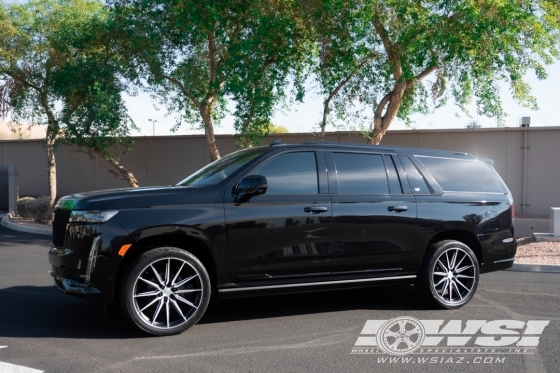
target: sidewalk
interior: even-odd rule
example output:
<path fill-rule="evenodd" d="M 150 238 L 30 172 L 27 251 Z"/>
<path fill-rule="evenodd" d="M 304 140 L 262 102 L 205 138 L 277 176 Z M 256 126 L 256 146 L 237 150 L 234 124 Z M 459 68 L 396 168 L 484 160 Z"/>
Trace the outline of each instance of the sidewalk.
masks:
<path fill-rule="evenodd" d="M 7 228 L 18 231 L 35 234 L 39 234 L 43 235 L 52 236 L 52 226 L 48 224 L 43 224 L 32 221 L 15 218 L 16 219 L 11 218 L 11 214 L 7 214 L 6 212 L 0 212 L 1 225 Z"/>

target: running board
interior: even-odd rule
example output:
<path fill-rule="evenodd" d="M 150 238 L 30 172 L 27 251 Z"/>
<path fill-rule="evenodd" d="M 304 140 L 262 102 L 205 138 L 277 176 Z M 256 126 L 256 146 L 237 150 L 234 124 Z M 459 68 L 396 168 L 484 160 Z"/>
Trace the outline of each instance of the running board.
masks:
<path fill-rule="evenodd" d="M 289 288 L 293 287 L 316 286 L 323 285 L 344 284 L 349 283 L 370 282 L 381 281 L 393 280 L 410 279 L 414 279 L 418 276 L 414 275 L 407 276 L 403 276 L 387 277 L 378 278 L 358 279 L 348 280 L 328 281 L 322 282 L 300 283 L 292 284 L 270 285 L 250 287 L 242 287 L 232 288 L 218 289 L 218 292 L 224 292 L 245 291 L 267 289 Z"/>

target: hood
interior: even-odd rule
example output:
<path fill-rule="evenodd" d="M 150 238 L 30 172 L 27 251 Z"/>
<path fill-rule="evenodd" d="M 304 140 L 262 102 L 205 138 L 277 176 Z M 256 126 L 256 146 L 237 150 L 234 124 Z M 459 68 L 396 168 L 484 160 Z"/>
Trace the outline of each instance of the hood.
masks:
<path fill-rule="evenodd" d="M 196 203 L 191 195 L 198 188 L 171 186 L 167 187 L 153 187 L 131 188 L 114 189 L 73 194 L 61 198 L 56 205 L 56 209 L 73 210 L 97 210 L 116 209 L 139 208 L 149 208 L 154 206 L 179 205 L 191 203 Z"/>

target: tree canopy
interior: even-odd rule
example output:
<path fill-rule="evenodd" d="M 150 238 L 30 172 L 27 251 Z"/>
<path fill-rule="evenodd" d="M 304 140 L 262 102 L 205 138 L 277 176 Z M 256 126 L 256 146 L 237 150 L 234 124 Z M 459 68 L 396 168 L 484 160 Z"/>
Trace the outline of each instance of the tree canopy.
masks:
<path fill-rule="evenodd" d="M 351 57 L 350 63 L 341 64 L 338 56 L 327 60 L 326 70 L 321 64 L 326 60 L 320 57 L 315 64 L 326 71 L 318 74 L 322 92 L 328 92 L 346 77 L 350 77 L 333 101 L 343 112 L 353 103 L 359 102 L 364 107 L 371 107 L 373 114 L 366 135 L 372 143 L 379 143 L 396 116 L 406 120 L 413 112 L 426 112 L 431 101 L 436 108 L 453 99 L 463 110 L 474 98 L 478 114 L 495 118 L 501 124 L 505 115 L 500 101 L 499 82 L 508 82 L 514 99 L 526 106 L 535 107 L 536 102 L 523 78 L 530 69 L 540 78 L 546 78 L 545 65 L 558 58 L 559 49 L 560 3 L 550 0 L 513 0 L 507 1 L 485 0 L 434 0 L 421 2 L 410 0 L 380 0 L 358 1 L 343 2 L 350 13 L 357 30 L 350 33 L 352 43 L 338 44 L 338 38 L 329 39 L 330 28 L 323 29 L 329 34 L 323 35 L 328 47 Z M 364 65 L 357 64 L 359 54 L 373 57 Z M 333 7 L 338 15 L 342 6 Z"/>
<path fill-rule="evenodd" d="M 0 96 L 2 100 L 2 113 L 5 117 L 10 112 L 12 119 L 19 122 L 47 125 L 46 144 L 48 163 L 50 201 L 54 203 L 56 196 L 56 170 L 55 147 L 62 143 L 74 145 L 92 155 L 96 154 L 109 162 L 125 175 L 129 170 L 123 170 L 111 148 L 119 144 L 127 144 L 130 123 L 124 103 L 120 95 L 127 85 L 118 77 L 118 60 L 109 51 L 110 40 L 99 34 L 108 18 L 108 11 L 102 2 L 94 0 L 32 0 L 25 4 L 0 5 L 0 79 Z M 132 186 L 138 186 L 133 176 L 129 173 L 127 180 Z"/>
<path fill-rule="evenodd" d="M 227 100 L 234 100 L 236 107 L 234 114 L 236 130 L 242 138 L 241 142 L 247 145 L 266 132 L 268 121 L 277 102 L 285 95 L 286 77 L 305 57 L 306 28 L 298 17 L 293 1 L 262 0 L 258 2 L 247 0 L 186 1 L 170 0 L 114 0 L 111 4 L 122 26 L 124 53 L 130 53 L 131 77 L 139 82 L 147 82 L 146 89 L 172 111 L 179 114 L 177 125 L 185 122 L 197 125 L 204 130 L 211 159 L 216 160 L 220 155 L 214 139 L 214 126 L 223 116 Z"/>

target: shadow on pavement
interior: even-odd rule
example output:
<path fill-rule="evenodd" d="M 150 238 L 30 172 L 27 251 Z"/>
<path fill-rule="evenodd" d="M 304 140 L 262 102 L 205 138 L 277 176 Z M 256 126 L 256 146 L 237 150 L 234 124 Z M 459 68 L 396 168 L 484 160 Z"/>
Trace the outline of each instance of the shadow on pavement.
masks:
<path fill-rule="evenodd" d="M 108 316 L 104 315 L 103 306 L 86 300 L 62 294 L 52 286 L 18 286 L 0 290 L 0 337 L 39 338 L 121 339 L 146 337 L 146 335 L 135 330 L 124 317 L 116 305 L 109 308 Z M 258 297 L 213 301 L 199 324 L 280 317 L 360 309 L 383 310 L 417 310 L 426 309 L 411 286 L 372 288 Z"/>
<path fill-rule="evenodd" d="M 211 303 L 205 315 L 198 324 L 209 323 L 246 320 L 289 316 L 353 310 L 429 310 L 416 293 L 413 286 L 388 286 L 386 287 L 379 287 L 305 293 L 221 300 Z"/>

